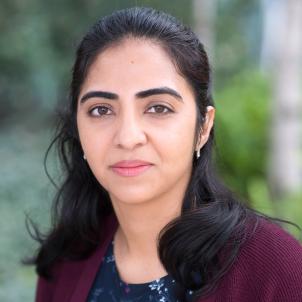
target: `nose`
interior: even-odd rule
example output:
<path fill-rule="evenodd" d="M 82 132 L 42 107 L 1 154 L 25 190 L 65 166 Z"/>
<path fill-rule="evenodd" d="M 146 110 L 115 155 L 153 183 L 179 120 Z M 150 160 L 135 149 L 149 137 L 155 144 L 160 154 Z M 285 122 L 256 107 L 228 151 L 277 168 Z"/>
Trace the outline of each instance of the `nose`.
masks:
<path fill-rule="evenodd" d="M 137 146 L 141 146 L 145 144 L 147 140 L 146 134 L 142 126 L 142 120 L 138 117 L 137 117 L 135 113 L 124 113 L 120 118 L 119 122 L 117 123 L 117 127 L 116 132 L 114 138 L 114 144 L 119 148 L 131 150 L 135 149 Z"/>

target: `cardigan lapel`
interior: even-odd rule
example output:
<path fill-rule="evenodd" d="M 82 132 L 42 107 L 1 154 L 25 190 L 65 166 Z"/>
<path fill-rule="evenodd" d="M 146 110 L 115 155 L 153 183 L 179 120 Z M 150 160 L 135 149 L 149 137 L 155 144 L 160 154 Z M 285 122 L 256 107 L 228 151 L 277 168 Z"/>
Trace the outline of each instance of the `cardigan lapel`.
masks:
<path fill-rule="evenodd" d="M 60 279 L 60 289 L 56 293 L 54 301 L 79 302 L 85 302 L 88 296 L 89 292 L 94 280 L 98 270 L 99 269 L 108 246 L 112 239 L 115 232 L 117 228 L 117 221 L 115 216 L 110 216 L 106 224 L 105 229 L 105 238 L 103 241 L 93 254 L 86 260 L 69 263 L 66 263 L 63 269 L 63 275 Z"/>

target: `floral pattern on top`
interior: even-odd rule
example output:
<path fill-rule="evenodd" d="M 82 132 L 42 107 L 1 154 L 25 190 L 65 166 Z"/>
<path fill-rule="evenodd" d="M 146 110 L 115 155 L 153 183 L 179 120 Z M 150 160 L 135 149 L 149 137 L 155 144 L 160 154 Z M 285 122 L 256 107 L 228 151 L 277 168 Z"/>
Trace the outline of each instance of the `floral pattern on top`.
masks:
<path fill-rule="evenodd" d="M 107 250 L 99 270 L 97 274 L 87 299 L 86 302 L 164 302 L 181 302 L 176 298 L 175 291 L 178 284 L 168 275 L 148 283 L 136 284 L 129 284 L 121 280 L 116 267 L 113 251 L 113 243 L 112 241 Z M 191 301 L 193 296 L 193 291 L 187 291 L 187 301 Z"/>

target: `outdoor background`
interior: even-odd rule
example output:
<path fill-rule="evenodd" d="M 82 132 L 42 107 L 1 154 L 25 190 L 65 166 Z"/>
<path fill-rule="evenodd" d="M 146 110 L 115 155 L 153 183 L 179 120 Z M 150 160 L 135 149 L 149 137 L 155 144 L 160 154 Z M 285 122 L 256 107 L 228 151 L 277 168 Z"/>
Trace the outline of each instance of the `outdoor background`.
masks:
<path fill-rule="evenodd" d="M 213 70 L 214 94 L 217 110 L 216 128 L 218 169 L 226 182 L 238 195 L 245 202 L 265 213 L 290 220 L 302 226 L 302 125 L 301 111 L 302 103 L 301 89 L 302 79 L 302 0 L 254 0 L 146 1 L 56 0 L 50 1 L 28 0 L 0 0 L 0 170 L 0 302 L 33 301 L 36 278 L 33 268 L 22 266 L 20 262 L 22 258 L 33 254 L 36 245 L 26 231 L 25 218 L 27 214 L 46 230 L 50 220 L 50 207 L 54 190 L 43 169 L 43 158 L 54 131 L 54 117 L 56 105 L 67 99 L 70 74 L 76 45 L 87 30 L 98 18 L 115 10 L 136 5 L 151 6 L 173 14 L 184 22 L 193 26 L 208 50 Z M 48 163 L 51 175 L 58 175 L 59 166 L 52 151 Z M 292 227 L 288 230 L 299 239 L 299 231 Z"/>

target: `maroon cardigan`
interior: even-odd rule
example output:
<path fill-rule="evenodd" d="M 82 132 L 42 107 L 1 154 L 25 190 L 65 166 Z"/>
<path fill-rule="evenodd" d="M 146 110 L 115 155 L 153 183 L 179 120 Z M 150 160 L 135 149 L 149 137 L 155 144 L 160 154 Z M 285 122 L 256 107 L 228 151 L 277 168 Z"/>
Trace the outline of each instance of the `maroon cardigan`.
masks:
<path fill-rule="evenodd" d="M 285 231 L 274 224 L 260 218 L 260 223 L 254 235 L 242 247 L 234 264 L 220 282 L 216 291 L 207 298 L 200 299 L 200 302 L 295 302 L 302 302 L 302 247 L 300 243 Z M 36 302 L 85 302 L 108 245 L 112 239 L 117 227 L 116 219 L 111 219 L 107 224 L 107 236 L 103 242 L 90 258 L 86 260 L 73 262 L 66 262 L 58 264 L 54 270 L 54 278 L 52 282 L 48 281 L 41 277 L 38 278 L 36 297 Z"/>

